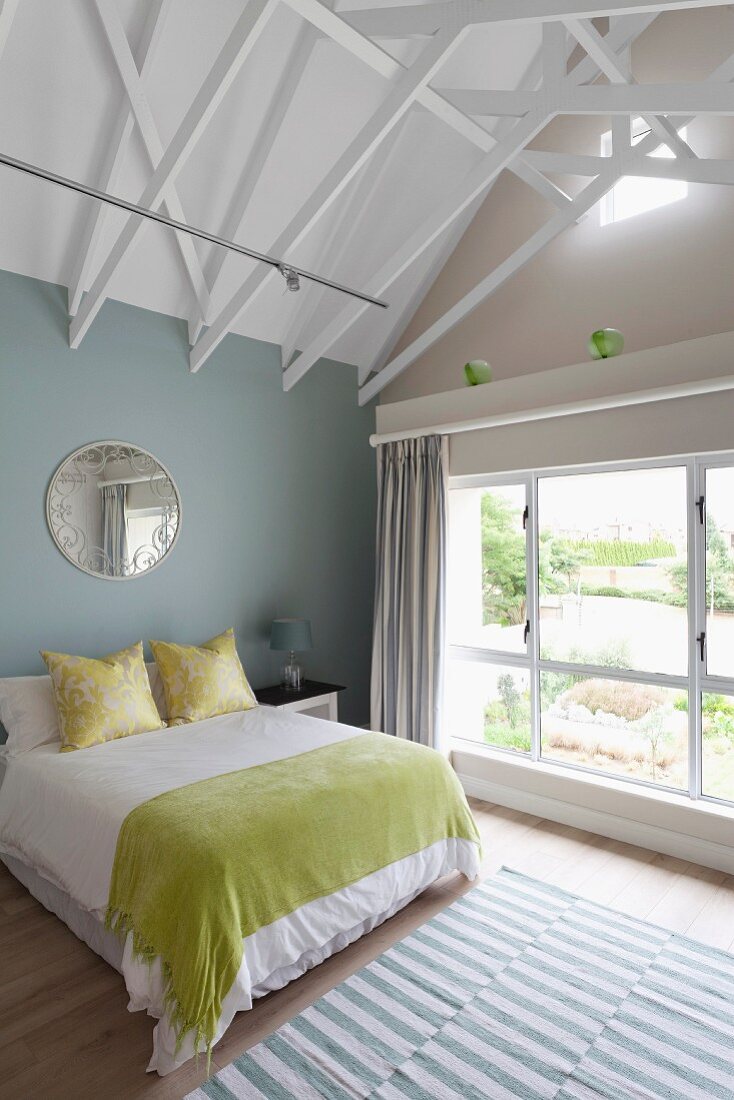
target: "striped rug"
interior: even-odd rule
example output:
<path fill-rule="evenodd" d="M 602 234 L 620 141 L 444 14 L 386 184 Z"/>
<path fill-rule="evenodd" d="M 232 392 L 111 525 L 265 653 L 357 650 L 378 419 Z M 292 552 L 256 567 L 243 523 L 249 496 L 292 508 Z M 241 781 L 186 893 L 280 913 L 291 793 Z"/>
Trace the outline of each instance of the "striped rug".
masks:
<path fill-rule="evenodd" d="M 186 1100 L 298 1100 L 370 1098 L 389 1100 L 479 1100 L 512 1098 L 574 1100 L 664 1097 L 668 1100 L 734 1100 L 734 957 L 582 899 L 528 877 L 505 869 L 463 897 L 217 1074 Z"/>

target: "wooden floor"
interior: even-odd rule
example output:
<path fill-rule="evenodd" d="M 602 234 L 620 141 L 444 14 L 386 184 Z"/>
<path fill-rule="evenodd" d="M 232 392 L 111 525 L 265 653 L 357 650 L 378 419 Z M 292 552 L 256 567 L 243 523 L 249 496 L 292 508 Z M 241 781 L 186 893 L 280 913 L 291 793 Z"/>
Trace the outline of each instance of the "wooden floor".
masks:
<path fill-rule="evenodd" d="M 129 1014 L 122 978 L 73 936 L 58 919 L 44 910 L 0 864 L 0 1098 L 48 1100 L 177 1100 L 198 1085 L 205 1076 L 203 1065 L 190 1064 L 164 1079 L 144 1073 L 150 1055 L 153 1020 L 141 1013 Z M 670 928 L 722 949 L 734 950 L 734 876 L 471 799 L 485 848 L 483 878 L 505 865 L 630 914 Z M 213 1073 L 430 917 L 470 887 L 456 874 L 436 885 L 385 924 L 283 990 L 258 1002 L 251 1012 L 240 1013 L 214 1052 Z"/>

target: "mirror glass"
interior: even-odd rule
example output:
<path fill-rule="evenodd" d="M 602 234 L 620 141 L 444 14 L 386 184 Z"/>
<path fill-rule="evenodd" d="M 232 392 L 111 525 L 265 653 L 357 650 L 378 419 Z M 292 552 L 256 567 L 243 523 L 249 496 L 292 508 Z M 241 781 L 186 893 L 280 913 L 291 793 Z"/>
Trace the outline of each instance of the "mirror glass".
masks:
<path fill-rule="evenodd" d="M 156 568 L 174 546 L 180 527 L 180 500 L 177 488 L 168 470 L 149 452 L 134 445 L 117 441 L 103 441 L 89 444 L 73 453 L 59 466 L 50 484 L 47 497 L 47 519 L 53 539 L 70 562 L 87 573 L 109 580 L 131 580 Z"/>

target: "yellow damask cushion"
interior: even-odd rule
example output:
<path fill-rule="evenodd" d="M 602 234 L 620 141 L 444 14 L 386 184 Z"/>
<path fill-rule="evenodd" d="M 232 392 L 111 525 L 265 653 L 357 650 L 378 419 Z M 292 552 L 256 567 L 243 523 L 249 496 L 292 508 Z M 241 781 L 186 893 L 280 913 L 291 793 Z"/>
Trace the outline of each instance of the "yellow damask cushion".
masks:
<path fill-rule="evenodd" d="M 251 709 L 258 704 L 247 680 L 236 650 L 234 631 L 230 629 L 200 646 L 174 644 L 151 640 L 150 645 L 164 685 L 170 726 L 184 724 L 224 714 Z"/>
<path fill-rule="evenodd" d="M 122 737 L 164 728 L 153 698 L 143 656 L 143 647 L 140 643 L 101 659 L 94 659 L 43 651 L 41 655 L 50 673 L 58 716 L 62 752 L 83 748 Z"/>

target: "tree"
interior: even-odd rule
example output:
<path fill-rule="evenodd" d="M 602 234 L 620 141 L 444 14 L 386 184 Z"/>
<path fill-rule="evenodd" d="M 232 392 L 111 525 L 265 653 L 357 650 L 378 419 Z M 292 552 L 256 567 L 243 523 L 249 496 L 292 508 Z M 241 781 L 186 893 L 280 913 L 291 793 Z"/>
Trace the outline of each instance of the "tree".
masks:
<path fill-rule="evenodd" d="M 659 752 L 662 746 L 672 738 L 668 723 L 669 711 L 665 706 L 658 706 L 653 708 L 637 723 L 637 727 L 647 740 L 650 748 L 651 777 L 654 782 L 657 778 L 657 769 L 659 765 Z"/>
<path fill-rule="evenodd" d="M 729 609 L 734 602 L 734 562 L 726 542 L 715 519 L 711 513 L 706 516 L 706 603 L 712 615 L 717 607 Z M 688 570 L 686 562 L 682 562 L 670 567 L 668 574 L 674 589 L 683 597 L 687 597 Z"/>
<path fill-rule="evenodd" d="M 732 590 L 732 584 L 734 580 L 734 562 L 731 557 L 725 540 L 713 516 L 708 515 L 706 521 L 706 601 L 712 615 L 717 603 L 730 602 L 734 594 Z"/>
<path fill-rule="evenodd" d="M 572 591 L 578 579 L 581 567 L 591 556 L 589 551 L 579 547 L 564 539 L 552 539 L 549 558 L 551 573 L 558 575 L 566 576 L 568 591 Z"/>
<path fill-rule="evenodd" d="M 482 541 L 482 576 L 484 624 L 497 623 L 504 625 L 512 625 L 524 622 L 526 618 L 526 565 L 525 534 L 517 529 L 518 510 L 497 493 L 485 492 L 482 497 L 481 525 Z"/>
<path fill-rule="evenodd" d="M 505 626 L 524 623 L 527 617 L 526 602 L 526 538 L 520 523 L 520 511 L 498 493 L 486 492 L 482 495 L 481 510 L 483 620 L 484 625 L 495 623 Z M 541 536 L 539 559 L 539 576 L 542 591 L 554 590 L 549 565 L 547 540 Z"/>
<path fill-rule="evenodd" d="M 511 728 L 515 728 L 518 719 L 521 700 L 521 696 L 510 673 L 504 673 L 498 676 L 497 683 L 497 689 L 506 712 L 509 724 Z"/>

